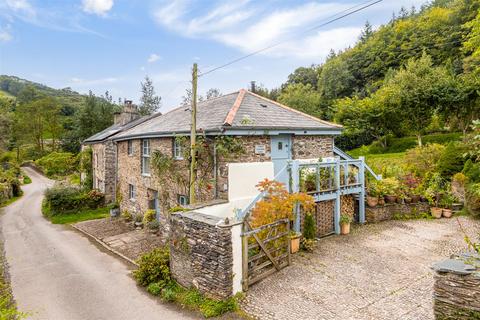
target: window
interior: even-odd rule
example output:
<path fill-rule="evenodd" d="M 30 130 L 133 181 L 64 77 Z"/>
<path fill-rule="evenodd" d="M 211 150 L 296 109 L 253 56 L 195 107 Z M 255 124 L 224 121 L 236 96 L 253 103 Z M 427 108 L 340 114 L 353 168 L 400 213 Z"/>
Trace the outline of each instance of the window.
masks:
<path fill-rule="evenodd" d="M 184 195 L 178 195 L 178 201 L 179 205 L 183 206 L 187 206 L 188 204 L 188 197 Z"/>
<path fill-rule="evenodd" d="M 142 141 L 142 156 L 141 160 L 142 166 L 142 175 L 150 176 L 150 140 L 146 139 L 143 140 Z"/>
<path fill-rule="evenodd" d="M 133 142 L 132 140 L 128 140 L 128 146 L 127 144 L 128 154 L 129 156 L 133 155 Z"/>
<path fill-rule="evenodd" d="M 181 160 L 183 160 L 183 150 L 181 143 L 175 139 L 174 140 L 174 148 L 173 146 L 174 159 Z"/>
<path fill-rule="evenodd" d="M 131 200 L 135 200 L 136 196 L 136 193 L 135 186 L 131 184 L 129 184 L 129 199 Z"/>
<path fill-rule="evenodd" d="M 283 148 L 283 143 L 282 142 L 278 142 L 278 150 L 282 150 Z"/>

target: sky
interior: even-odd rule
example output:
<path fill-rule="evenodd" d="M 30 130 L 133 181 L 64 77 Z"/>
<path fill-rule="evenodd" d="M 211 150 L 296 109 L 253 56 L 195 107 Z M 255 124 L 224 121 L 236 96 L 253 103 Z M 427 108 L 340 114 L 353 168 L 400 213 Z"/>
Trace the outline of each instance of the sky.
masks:
<path fill-rule="evenodd" d="M 190 85 L 192 63 L 198 63 L 199 71 L 203 72 L 270 45 L 280 43 L 275 47 L 199 78 L 199 91 L 202 95 L 210 88 L 217 88 L 224 94 L 248 87 L 252 80 L 268 88 L 277 87 L 286 81 L 289 74 L 298 67 L 322 63 L 331 49 L 337 51 L 355 44 L 366 21 L 377 27 L 391 20 L 393 12 L 398 12 L 402 6 L 419 8 L 426 0 L 384 0 L 366 9 L 323 27 L 308 32 L 304 32 L 329 20 L 332 16 L 368 1 L 364 0 L 319 1 L 305 0 L 226 0 L 220 1 L 190 0 L 0 0 L 0 74 L 13 75 L 56 88 L 69 87 L 83 94 L 91 90 L 96 94 L 101 94 L 108 90 L 113 97 L 138 101 L 140 96 L 140 83 L 147 74 L 153 81 L 157 94 L 162 97 L 162 110 L 166 111 L 177 105 Z"/>

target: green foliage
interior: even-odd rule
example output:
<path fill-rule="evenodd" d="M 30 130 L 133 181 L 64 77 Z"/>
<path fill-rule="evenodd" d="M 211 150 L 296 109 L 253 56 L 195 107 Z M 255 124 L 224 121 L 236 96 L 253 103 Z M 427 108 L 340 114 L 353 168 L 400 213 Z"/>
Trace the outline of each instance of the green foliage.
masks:
<path fill-rule="evenodd" d="M 147 291 L 151 294 L 157 296 L 158 296 L 161 294 L 162 290 L 166 285 L 167 284 L 163 281 L 158 282 L 150 283 L 147 287 Z"/>
<path fill-rule="evenodd" d="M 149 223 L 154 221 L 156 217 L 156 211 L 152 209 L 150 209 L 146 211 L 143 216 L 143 221 L 142 221 L 144 225 L 150 224 Z"/>
<path fill-rule="evenodd" d="M 141 92 L 142 94 L 140 98 L 140 104 L 138 109 L 139 113 L 143 116 L 152 114 L 158 111 L 160 107 L 161 103 L 161 97 L 156 95 L 152 80 L 146 75 L 144 82 L 141 82 Z"/>
<path fill-rule="evenodd" d="M 480 163 L 475 163 L 470 159 L 468 159 L 465 163 L 462 172 L 468 179 L 471 182 L 480 182 Z"/>
<path fill-rule="evenodd" d="M 32 182 L 31 178 L 27 175 L 24 174 L 23 176 L 24 178 L 23 182 L 24 184 L 28 184 L 32 183 Z"/>
<path fill-rule="evenodd" d="M 310 84 L 295 83 L 287 86 L 282 90 L 282 92 L 278 98 L 278 101 L 283 104 L 296 109 L 303 112 L 322 118 L 327 117 L 328 109 L 326 105 L 322 105 L 322 99 L 320 93 Z"/>
<path fill-rule="evenodd" d="M 210 299 L 206 298 L 200 306 L 200 310 L 203 316 L 207 318 L 216 317 L 228 312 L 236 311 L 238 308 L 237 303 L 233 297 L 223 301 Z"/>
<path fill-rule="evenodd" d="M 469 213 L 477 217 L 480 217 L 480 183 L 476 183 L 469 185 L 466 191 L 466 202 L 465 204 L 467 209 Z"/>
<path fill-rule="evenodd" d="M 37 160 L 36 163 L 44 172 L 48 177 L 66 176 L 74 172 L 77 166 L 77 159 L 74 154 L 67 152 L 53 152 Z"/>
<path fill-rule="evenodd" d="M 352 220 L 350 216 L 346 214 L 342 214 L 340 218 L 340 224 L 350 224 Z"/>
<path fill-rule="evenodd" d="M 45 216 L 54 224 L 71 224 L 84 221 L 99 219 L 105 218 L 109 216 L 109 209 L 105 207 L 95 208 L 97 209 L 92 209 L 86 208 L 73 211 L 75 212 L 66 213 L 62 214 L 52 215 L 51 214 L 46 206 L 42 206 L 42 211 Z"/>
<path fill-rule="evenodd" d="M 104 201 L 104 194 L 97 190 L 92 190 L 87 193 L 78 188 L 71 186 L 66 186 L 58 184 L 53 187 L 46 190 L 45 193 L 45 198 L 46 206 L 49 208 L 51 216 L 69 213 L 74 210 L 86 209 L 87 208 L 94 209 L 103 205 Z"/>
<path fill-rule="evenodd" d="M 313 214 L 306 214 L 305 217 L 303 232 L 303 237 L 306 239 L 315 239 L 316 234 L 316 230 L 315 221 L 312 215 Z"/>
<path fill-rule="evenodd" d="M 444 177 L 451 178 L 454 174 L 459 172 L 463 169 L 465 161 L 464 155 L 467 151 L 465 145 L 461 143 L 449 143 L 445 149 L 440 157 L 436 166 L 436 170 Z"/>
<path fill-rule="evenodd" d="M 158 248 L 142 256 L 137 262 L 139 265 L 138 269 L 133 271 L 133 275 L 138 284 L 142 286 L 147 286 L 152 283 L 157 283 L 161 281 L 169 282 L 171 278 L 169 266 L 169 250 L 167 246 L 163 248 Z"/>
<path fill-rule="evenodd" d="M 445 150 L 445 146 L 440 145 L 436 144 L 431 144 L 421 147 L 416 147 L 412 149 L 408 150 L 405 156 L 405 160 L 406 168 L 410 171 L 420 176 L 425 176 L 429 173 L 437 170 L 437 165 Z"/>
<path fill-rule="evenodd" d="M 93 174 L 92 159 L 93 151 L 91 147 L 87 147 L 82 151 L 78 154 L 77 159 L 78 157 L 78 165 L 80 174 L 84 174 L 84 178 L 82 182 L 81 180 L 82 187 L 87 190 L 90 190 L 93 186 Z"/>

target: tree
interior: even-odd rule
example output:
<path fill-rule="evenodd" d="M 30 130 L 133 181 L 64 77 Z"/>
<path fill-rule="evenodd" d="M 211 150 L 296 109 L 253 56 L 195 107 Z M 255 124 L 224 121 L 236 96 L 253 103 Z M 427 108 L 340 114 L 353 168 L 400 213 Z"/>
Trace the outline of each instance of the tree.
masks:
<path fill-rule="evenodd" d="M 222 96 L 221 92 L 216 88 L 210 88 L 206 93 L 206 100 L 213 99 L 211 98 L 216 98 Z"/>
<path fill-rule="evenodd" d="M 312 88 L 317 89 L 318 77 L 318 66 L 313 65 L 309 67 L 301 67 L 297 68 L 294 72 L 289 75 L 287 81 L 284 85 L 285 87 L 291 84 L 301 84 L 305 85 L 309 84 Z"/>
<path fill-rule="evenodd" d="M 312 85 L 308 84 L 297 83 L 288 85 L 281 93 L 278 98 L 279 102 L 293 108 L 311 115 L 319 117 L 324 117 L 327 113 L 328 109 L 322 107 L 322 98 L 319 92 L 312 87 Z"/>
<path fill-rule="evenodd" d="M 138 111 L 143 116 L 152 114 L 158 111 L 161 105 L 161 97 L 156 95 L 152 80 L 146 75 L 144 82 L 141 82 L 141 89 L 142 95 L 140 99 L 140 105 Z"/>
<path fill-rule="evenodd" d="M 373 35 L 373 30 L 372 26 L 369 22 L 368 20 L 367 20 L 364 26 L 364 28 L 361 32 L 360 39 L 359 37 L 360 42 L 364 43 L 365 42 Z"/>
<path fill-rule="evenodd" d="M 350 95 L 352 92 L 354 78 L 349 69 L 347 61 L 340 56 L 330 59 L 328 64 L 325 64 L 322 68 L 318 81 L 318 88 L 322 96 L 328 99 L 335 99 L 344 97 Z"/>

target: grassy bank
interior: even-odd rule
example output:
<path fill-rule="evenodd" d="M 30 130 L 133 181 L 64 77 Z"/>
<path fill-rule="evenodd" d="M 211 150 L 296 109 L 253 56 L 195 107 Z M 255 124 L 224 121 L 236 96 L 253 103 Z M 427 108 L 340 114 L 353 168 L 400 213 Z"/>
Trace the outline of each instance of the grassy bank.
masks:
<path fill-rule="evenodd" d="M 18 196 L 15 196 L 11 198 L 0 204 L 0 208 L 5 207 L 13 203 L 22 197 L 22 195 Z M 1 317 L 0 319 L 1 320 Z"/>
<path fill-rule="evenodd" d="M 42 212 L 44 216 L 54 224 L 71 224 L 84 221 L 105 218 L 109 216 L 109 209 L 105 207 L 94 209 L 83 209 L 76 211 L 58 214 L 52 213 L 44 201 L 42 205 Z"/>
<path fill-rule="evenodd" d="M 15 320 L 26 319 L 27 315 L 18 311 L 17 309 L 11 293 L 11 289 L 9 281 L 3 247 L 3 243 L 0 242 L 0 320 Z"/>

